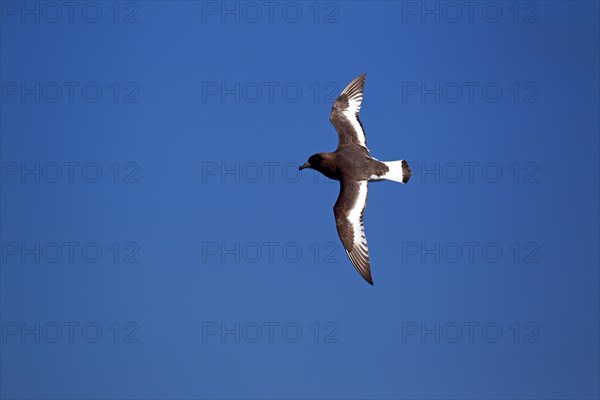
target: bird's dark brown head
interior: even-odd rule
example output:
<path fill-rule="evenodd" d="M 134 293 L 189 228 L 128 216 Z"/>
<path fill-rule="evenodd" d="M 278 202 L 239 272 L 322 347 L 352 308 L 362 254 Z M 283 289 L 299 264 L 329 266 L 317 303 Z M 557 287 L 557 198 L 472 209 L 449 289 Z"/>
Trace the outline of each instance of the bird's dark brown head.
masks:
<path fill-rule="evenodd" d="M 324 153 L 318 153 L 309 157 L 308 161 L 299 167 L 299 170 L 302 170 L 306 168 L 311 168 L 317 170 L 321 169 L 320 168 L 324 162 L 325 158 L 323 154 Z"/>

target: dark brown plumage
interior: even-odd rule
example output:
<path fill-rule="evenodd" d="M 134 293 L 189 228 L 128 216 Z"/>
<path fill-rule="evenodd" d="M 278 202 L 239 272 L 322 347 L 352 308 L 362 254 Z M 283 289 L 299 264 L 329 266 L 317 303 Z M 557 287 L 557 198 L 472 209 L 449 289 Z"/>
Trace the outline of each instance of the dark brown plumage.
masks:
<path fill-rule="evenodd" d="M 313 154 L 300 169 L 311 168 L 332 179 L 340 181 L 340 192 L 334 207 L 337 231 L 344 247 L 355 268 L 367 282 L 373 285 L 368 248 L 363 224 L 367 198 L 367 182 L 371 181 L 390 180 L 407 183 L 410 177 L 410 170 L 406 161 L 382 162 L 372 157 L 367 147 L 366 138 L 362 124 L 359 118 L 359 113 L 362 102 L 366 75 L 362 74 L 351 82 L 342 92 L 332 106 L 330 120 L 338 134 L 338 146 L 335 152 Z"/>

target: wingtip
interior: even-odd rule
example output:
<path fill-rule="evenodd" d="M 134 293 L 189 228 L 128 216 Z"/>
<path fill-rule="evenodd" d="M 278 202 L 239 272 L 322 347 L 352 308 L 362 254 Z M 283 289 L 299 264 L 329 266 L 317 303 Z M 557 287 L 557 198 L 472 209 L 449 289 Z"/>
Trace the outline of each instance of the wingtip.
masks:
<path fill-rule="evenodd" d="M 366 75 L 367 74 L 363 73 L 351 81 L 344 89 L 338 98 L 338 100 L 342 99 L 345 94 L 349 99 L 357 99 L 358 101 L 362 101 L 362 95 L 364 88 L 366 79 Z M 347 107 L 347 98 L 342 106 Z M 334 109 L 336 104 L 334 102 Z"/>
<path fill-rule="evenodd" d="M 370 268 L 370 264 L 369 267 L 369 269 L 365 275 L 364 274 L 364 279 L 372 286 L 374 286 L 374 282 L 372 276 Z"/>
<path fill-rule="evenodd" d="M 361 272 L 360 274 L 361 276 L 369 285 L 374 286 L 374 283 L 371 275 L 370 274 L 364 274 Z"/>
<path fill-rule="evenodd" d="M 366 264 L 359 262 L 356 257 L 352 252 L 349 252 L 346 248 L 346 252 L 352 264 L 356 270 L 364 280 L 372 286 L 374 286 L 370 268 L 370 264 L 367 259 Z"/>
<path fill-rule="evenodd" d="M 360 273 L 363 278 L 369 285 L 374 286 L 373 278 L 372 277 L 369 270 L 369 273 L 367 274 Z"/>

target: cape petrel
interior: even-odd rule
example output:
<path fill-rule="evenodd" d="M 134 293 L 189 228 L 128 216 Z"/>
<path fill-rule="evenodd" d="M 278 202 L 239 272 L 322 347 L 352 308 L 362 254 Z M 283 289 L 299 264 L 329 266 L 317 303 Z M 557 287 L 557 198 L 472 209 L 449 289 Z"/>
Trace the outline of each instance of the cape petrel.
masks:
<path fill-rule="evenodd" d="M 411 172 L 405 160 L 382 162 L 372 157 L 367 147 L 365 132 L 359 117 L 366 74 L 362 74 L 351 82 L 342 92 L 332 106 L 330 120 L 338 134 L 338 148 L 333 152 L 323 152 L 312 155 L 299 169 L 311 168 L 331 179 L 340 181 L 340 192 L 334 207 L 334 212 L 338 234 L 345 249 L 355 268 L 368 283 L 373 286 L 367 242 L 364 230 L 363 219 L 367 200 L 368 182 L 389 180 L 406 184 L 411 176 Z"/>

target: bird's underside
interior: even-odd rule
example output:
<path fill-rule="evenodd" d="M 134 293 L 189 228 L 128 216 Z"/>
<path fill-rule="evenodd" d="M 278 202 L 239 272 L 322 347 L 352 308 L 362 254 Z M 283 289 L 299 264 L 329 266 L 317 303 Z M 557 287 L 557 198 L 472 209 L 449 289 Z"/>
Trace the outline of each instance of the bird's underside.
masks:
<path fill-rule="evenodd" d="M 314 154 L 301 168 L 313 168 L 329 177 L 340 181 L 340 192 L 334 207 L 334 214 L 338 233 L 347 254 L 355 268 L 368 283 L 373 285 L 368 247 L 364 229 L 364 215 L 368 194 L 368 182 L 383 179 L 406 183 L 410 177 L 410 170 L 406 161 L 381 162 L 371 156 L 367 146 L 366 137 L 359 115 L 363 97 L 363 92 L 366 75 L 362 74 L 351 82 L 342 92 L 332 106 L 330 120 L 338 134 L 338 146 L 335 152 Z"/>
<path fill-rule="evenodd" d="M 373 285 L 368 248 L 363 222 L 368 194 L 367 175 L 365 180 L 359 181 L 351 181 L 345 178 L 340 179 L 340 192 L 334 207 L 334 212 L 338 234 L 347 253 L 355 268 L 368 283 Z M 342 147 L 349 147 L 352 152 L 366 152 L 365 156 L 370 158 L 364 130 L 359 118 L 359 113 L 363 97 L 363 92 L 366 75 L 362 74 L 351 82 L 342 92 L 333 105 L 330 114 L 330 120 L 338 133 L 338 151 L 344 151 Z"/>

